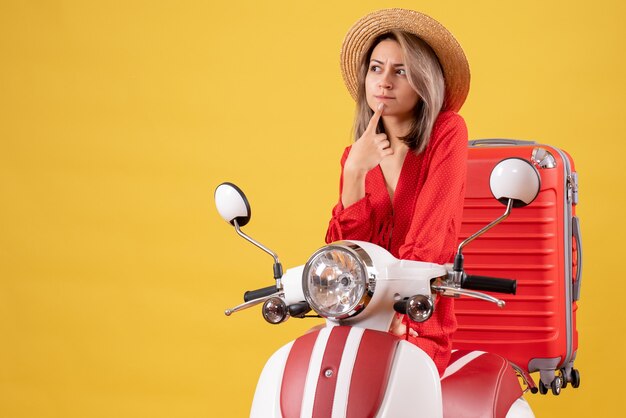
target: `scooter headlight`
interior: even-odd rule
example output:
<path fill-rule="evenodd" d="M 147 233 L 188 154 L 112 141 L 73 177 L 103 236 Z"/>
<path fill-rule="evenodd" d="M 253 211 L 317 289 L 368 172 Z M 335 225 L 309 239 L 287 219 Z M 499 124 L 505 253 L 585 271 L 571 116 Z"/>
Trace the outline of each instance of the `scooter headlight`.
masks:
<path fill-rule="evenodd" d="M 364 250 L 354 243 L 339 242 L 324 247 L 313 254 L 306 264 L 303 273 L 303 289 L 304 295 L 311 308 L 323 317 L 333 319 L 344 319 L 356 315 L 365 308 L 373 293 L 374 278 L 369 271 L 372 265 L 371 259 Z"/>

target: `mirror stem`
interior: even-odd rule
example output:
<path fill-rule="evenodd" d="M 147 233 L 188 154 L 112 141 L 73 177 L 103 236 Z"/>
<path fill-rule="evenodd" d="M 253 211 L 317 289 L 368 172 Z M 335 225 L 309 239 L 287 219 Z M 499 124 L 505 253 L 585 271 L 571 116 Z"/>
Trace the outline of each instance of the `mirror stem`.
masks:
<path fill-rule="evenodd" d="M 254 245 L 270 255 L 274 258 L 274 277 L 276 280 L 276 286 L 278 290 L 282 290 L 282 285 L 281 280 L 283 273 L 282 266 L 280 262 L 277 254 L 271 250 L 247 235 L 241 230 L 236 218 L 232 220 L 237 234 L 239 235 Z"/>
<path fill-rule="evenodd" d="M 507 206 L 504 214 L 469 237 L 459 244 L 457 254 L 455 258 L 454 265 L 454 272 L 463 272 L 463 258 L 462 251 L 464 247 L 476 238 L 480 236 L 507 218 L 510 214 L 513 206 L 514 200 L 512 199 L 508 199 Z"/>

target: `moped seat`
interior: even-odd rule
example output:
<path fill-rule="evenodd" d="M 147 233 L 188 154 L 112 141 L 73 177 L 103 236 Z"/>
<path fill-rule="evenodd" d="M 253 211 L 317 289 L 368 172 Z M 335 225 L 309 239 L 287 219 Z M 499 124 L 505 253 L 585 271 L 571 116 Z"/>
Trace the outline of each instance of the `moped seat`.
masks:
<path fill-rule="evenodd" d="M 445 418 L 484 417 L 504 418 L 513 403 L 522 396 L 522 391 L 517 377 L 513 369 L 505 358 L 495 354 L 478 351 L 464 351 L 458 350 L 453 352 L 448 366 L 441 380 L 442 386 L 443 409 Z"/>

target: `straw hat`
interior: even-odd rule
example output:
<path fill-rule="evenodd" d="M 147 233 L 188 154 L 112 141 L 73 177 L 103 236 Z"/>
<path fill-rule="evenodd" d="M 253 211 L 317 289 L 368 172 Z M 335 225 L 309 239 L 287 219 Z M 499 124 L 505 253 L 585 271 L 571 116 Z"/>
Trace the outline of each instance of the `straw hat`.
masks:
<path fill-rule="evenodd" d="M 356 100 L 358 89 L 357 83 L 358 69 L 362 54 L 366 53 L 375 38 L 394 29 L 414 34 L 426 42 L 433 50 L 437 56 L 442 67 L 445 81 L 446 95 L 444 106 L 445 110 L 458 111 L 462 106 L 469 92 L 470 78 L 469 64 L 459 43 L 447 29 L 434 19 L 424 14 L 410 10 L 396 8 L 380 10 L 367 15 L 356 22 L 348 32 L 343 43 L 340 57 L 342 74 L 346 85 L 352 97 Z"/>

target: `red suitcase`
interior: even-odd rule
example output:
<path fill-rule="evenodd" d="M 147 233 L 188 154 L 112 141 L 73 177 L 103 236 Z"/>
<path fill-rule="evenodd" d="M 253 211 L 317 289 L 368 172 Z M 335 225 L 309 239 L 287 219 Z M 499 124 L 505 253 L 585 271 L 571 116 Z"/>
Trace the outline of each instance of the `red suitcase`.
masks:
<path fill-rule="evenodd" d="M 466 273 L 470 274 L 517 279 L 517 295 L 499 296 L 507 302 L 504 309 L 469 298 L 457 299 L 455 306 L 459 327 L 453 338 L 454 349 L 481 350 L 497 353 L 508 359 L 526 379 L 532 392 L 538 391 L 529 373 L 540 372 L 539 392 L 546 394 L 549 387 L 555 395 L 569 383 L 577 388 L 581 380 L 579 373 L 573 366 L 578 346 L 578 335 L 576 325 L 577 302 L 580 292 L 582 259 L 579 220 L 574 214 L 578 198 L 577 177 L 571 157 L 561 149 L 528 141 L 491 139 L 470 141 L 469 149 L 467 185 L 460 242 L 503 213 L 504 207 L 492 197 L 489 187 L 489 179 L 492 168 L 504 158 L 516 157 L 531 161 L 539 171 L 541 179 L 541 191 L 537 198 L 528 206 L 514 210 L 506 220 L 464 248 Z"/>

